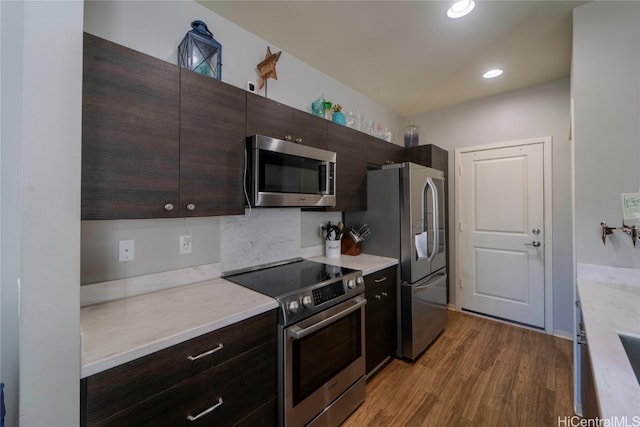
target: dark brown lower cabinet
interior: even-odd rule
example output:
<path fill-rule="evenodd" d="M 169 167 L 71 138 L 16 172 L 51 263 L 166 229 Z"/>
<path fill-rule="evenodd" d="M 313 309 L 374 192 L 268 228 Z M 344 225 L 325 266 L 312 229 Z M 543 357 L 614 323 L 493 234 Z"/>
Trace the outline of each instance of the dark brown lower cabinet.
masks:
<path fill-rule="evenodd" d="M 588 347 L 588 345 L 583 344 L 581 355 L 581 387 L 582 385 L 581 397 L 582 413 L 584 418 L 591 419 L 599 418 L 599 410 L 596 396 L 590 357 Z"/>
<path fill-rule="evenodd" d="M 366 338 L 366 372 L 368 376 L 389 357 L 393 354 L 396 348 L 397 326 L 397 288 L 396 267 L 394 266 L 365 276 L 365 292 L 367 303 L 365 311 Z"/>
<path fill-rule="evenodd" d="M 599 406 L 597 400 L 589 350 L 587 335 L 582 318 L 582 311 L 580 307 L 579 315 L 580 313 L 579 331 L 580 347 L 581 391 L 581 405 L 583 418 L 590 419 L 600 418 Z"/>
<path fill-rule="evenodd" d="M 271 311 L 158 352 L 81 380 L 81 426 L 213 426 L 256 425 L 272 426 L 276 424 L 277 415 L 275 402 L 277 394 L 276 372 L 277 366 L 276 313 Z M 220 350 L 190 361 L 189 356 L 195 357 L 219 346 Z"/>

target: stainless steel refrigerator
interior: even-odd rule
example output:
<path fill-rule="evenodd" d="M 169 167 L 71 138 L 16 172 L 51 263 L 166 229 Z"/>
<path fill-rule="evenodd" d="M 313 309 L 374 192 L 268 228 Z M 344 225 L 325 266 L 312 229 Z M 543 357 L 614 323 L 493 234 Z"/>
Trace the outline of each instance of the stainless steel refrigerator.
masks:
<path fill-rule="evenodd" d="M 347 223 L 367 223 L 372 235 L 362 243 L 362 253 L 398 258 L 400 265 L 400 294 L 398 324 L 399 335 L 398 349 L 401 356 L 415 361 L 446 327 L 446 279 L 447 275 L 444 207 L 444 175 L 442 171 L 411 163 L 385 165 L 381 170 L 368 171 L 367 184 L 368 188 L 367 211 L 344 214 Z"/>

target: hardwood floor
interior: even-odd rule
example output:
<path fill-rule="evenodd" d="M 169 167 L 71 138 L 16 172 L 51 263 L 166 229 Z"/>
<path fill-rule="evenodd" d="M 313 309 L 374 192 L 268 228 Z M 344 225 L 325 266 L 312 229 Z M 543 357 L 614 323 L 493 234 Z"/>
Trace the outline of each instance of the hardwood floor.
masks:
<path fill-rule="evenodd" d="M 342 427 L 381 426 L 387 427 L 406 426 L 558 426 L 558 417 L 573 416 L 572 343 L 568 340 L 458 312 L 448 311 L 447 328 L 436 341 L 415 363 L 394 359 L 367 384 L 367 396 L 365 402 L 343 423 Z"/>

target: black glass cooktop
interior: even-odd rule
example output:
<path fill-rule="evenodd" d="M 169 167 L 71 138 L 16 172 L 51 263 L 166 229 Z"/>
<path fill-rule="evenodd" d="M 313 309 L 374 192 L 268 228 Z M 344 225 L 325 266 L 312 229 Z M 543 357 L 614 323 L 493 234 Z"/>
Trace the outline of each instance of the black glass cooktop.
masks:
<path fill-rule="evenodd" d="M 344 267 L 336 266 L 305 260 L 300 260 L 289 263 L 242 273 L 228 275 L 223 278 L 271 297 L 278 298 L 326 281 L 340 278 L 346 274 L 353 272 L 358 271 Z"/>

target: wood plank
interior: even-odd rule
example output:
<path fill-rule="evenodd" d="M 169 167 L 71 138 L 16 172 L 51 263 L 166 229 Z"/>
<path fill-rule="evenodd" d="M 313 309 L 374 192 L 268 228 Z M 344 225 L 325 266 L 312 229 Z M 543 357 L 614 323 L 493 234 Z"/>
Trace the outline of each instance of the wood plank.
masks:
<path fill-rule="evenodd" d="M 570 341 L 464 313 L 449 311 L 447 328 L 431 347 L 414 363 L 395 359 L 367 384 L 367 396 L 365 402 L 343 423 L 342 427 L 379 426 L 441 426 L 556 425 L 558 417 L 573 416 L 572 365 L 572 345 Z"/>

